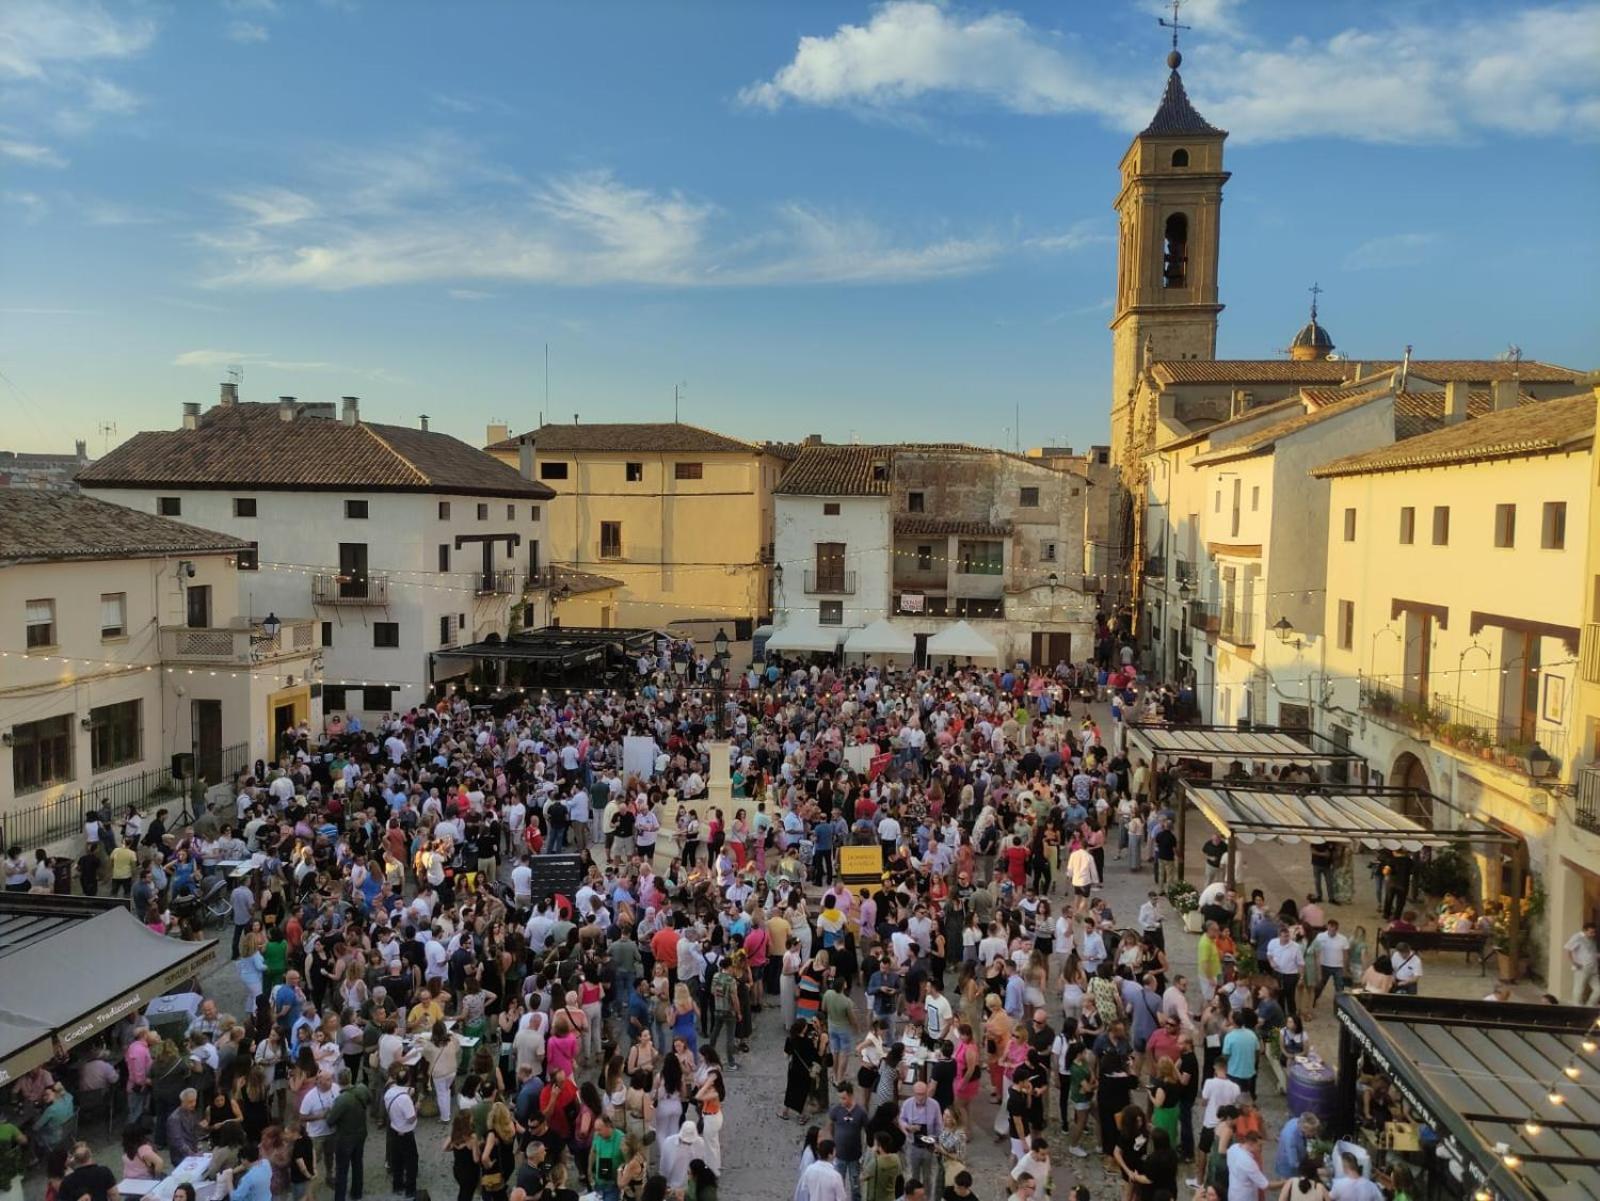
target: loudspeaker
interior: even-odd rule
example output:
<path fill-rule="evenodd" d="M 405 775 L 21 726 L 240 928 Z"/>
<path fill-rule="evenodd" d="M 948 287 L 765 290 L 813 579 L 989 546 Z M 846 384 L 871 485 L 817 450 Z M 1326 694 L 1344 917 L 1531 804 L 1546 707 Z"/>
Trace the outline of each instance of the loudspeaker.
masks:
<path fill-rule="evenodd" d="M 171 763 L 171 775 L 175 778 L 192 778 L 194 774 L 194 754 L 186 752 L 172 754 Z"/>

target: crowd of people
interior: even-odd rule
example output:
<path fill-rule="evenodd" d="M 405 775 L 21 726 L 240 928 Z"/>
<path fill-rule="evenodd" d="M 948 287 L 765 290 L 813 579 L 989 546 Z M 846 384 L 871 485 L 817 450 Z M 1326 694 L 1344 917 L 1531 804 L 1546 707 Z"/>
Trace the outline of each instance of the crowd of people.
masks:
<path fill-rule="evenodd" d="M 1099 886 L 1113 870 L 1169 879 L 1175 850 L 1172 812 L 1123 747 L 1122 725 L 1180 703 L 1170 690 L 1134 691 L 1125 667 L 894 672 L 765 663 L 717 697 L 668 670 L 677 648 L 664 642 L 636 688 L 535 696 L 497 713 L 454 697 L 288 750 L 277 767 L 239 780 L 233 809 L 169 832 L 166 812 L 97 822 L 90 840 L 111 844 L 109 881 L 155 929 L 200 938 L 200 915 L 173 913 L 222 878 L 243 1004 L 227 1014 L 209 997 L 179 1038 L 161 1037 L 136 1018 L 117 1027 L 106 1056 L 129 1099 L 121 1179 L 153 1178 L 204 1144 L 224 1198 L 362 1199 L 367 1138 L 381 1138 L 389 1188 L 414 1198 L 420 1161 L 447 1158 L 459 1201 L 572 1201 L 587 1189 L 607 1201 L 714 1201 L 731 1152 L 723 1137 L 728 1080 L 750 1053 L 785 1056 L 785 1088 L 772 1116 L 799 1123 L 796 1201 L 1045 1198 L 1055 1186 L 1050 1136 L 1124 1181 L 1124 1201 L 1171 1201 L 1183 1185 L 1242 1199 L 1235 1182 L 1268 1183 L 1254 1098 L 1261 1059 L 1305 1048 L 1297 996 L 1307 954 L 1317 966 L 1310 999 L 1343 986 L 1360 951 L 1315 904 L 1271 915 L 1216 880 L 1201 897 L 1208 922 L 1194 983 L 1167 962 L 1160 891 L 1120 922 Z M 83 1146 L 54 1148 L 53 1197 L 69 1201 L 94 1159 Z M 1277 980 L 1250 990 L 1233 968 L 1233 939 L 1259 941 Z M 982 1179 L 971 1163 L 972 1141 L 989 1137 L 1010 1151 L 1004 1180 Z M 709 797 L 712 739 L 730 740 L 728 800 Z M 842 880 L 841 850 L 877 850 L 882 872 Z M 555 890 L 539 884 L 550 855 L 578 855 L 576 874 Z M 643 736 L 656 744 L 647 770 L 625 768 L 625 741 Z M 1111 700 L 1110 728 L 1073 703 L 1082 694 Z M 870 746 L 870 768 L 847 751 Z"/>

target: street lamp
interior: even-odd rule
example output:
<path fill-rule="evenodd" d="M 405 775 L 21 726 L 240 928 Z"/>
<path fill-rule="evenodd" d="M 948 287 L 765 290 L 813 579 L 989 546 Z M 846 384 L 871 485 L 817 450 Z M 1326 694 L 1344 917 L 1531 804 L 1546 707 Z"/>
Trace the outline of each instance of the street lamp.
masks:
<path fill-rule="evenodd" d="M 1291 636 L 1294 632 L 1295 628 L 1286 615 L 1282 615 L 1272 628 L 1277 632 L 1280 642 L 1285 644 L 1289 642 Z"/>
<path fill-rule="evenodd" d="M 714 655 L 718 659 L 725 660 L 729 653 L 729 640 L 724 630 L 720 627 L 713 640 Z"/>
<path fill-rule="evenodd" d="M 260 633 L 251 637 L 251 642 L 257 645 L 276 641 L 281 630 L 281 621 L 270 611 L 266 618 L 261 622 L 259 627 Z"/>

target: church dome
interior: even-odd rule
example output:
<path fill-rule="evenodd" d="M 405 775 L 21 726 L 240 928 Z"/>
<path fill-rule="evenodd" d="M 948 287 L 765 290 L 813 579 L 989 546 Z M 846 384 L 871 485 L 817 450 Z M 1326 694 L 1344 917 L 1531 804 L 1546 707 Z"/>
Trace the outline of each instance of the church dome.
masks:
<path fill-rule="evenodd" d="M 1299 349 L 1304 348 L 1331 352 L 1335 345 L 1326 329 L 1315 320 L 1310 320 L 1297 333 L 1292 343 L 1292 348 Z"/>

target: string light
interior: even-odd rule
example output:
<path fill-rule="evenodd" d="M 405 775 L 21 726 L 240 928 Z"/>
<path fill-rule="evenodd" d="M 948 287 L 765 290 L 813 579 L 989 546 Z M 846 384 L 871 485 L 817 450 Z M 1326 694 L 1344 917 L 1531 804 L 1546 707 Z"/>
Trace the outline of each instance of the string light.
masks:
<path fill-rule="evenodd" d="M 1566 1065 L 1563 1070 L 1566 1076 L 1570 1079 L 1575 1081 L 1579 1078 L 1581 1070 L 1577 1061 L 1573 1060 Z"/>
<path fill-rule="evenodd" d="M 1543 1127 L 1531 1118 L 1523 1123 L 1523 1129 L 1528 1136 L 1535 1137 L 1542 1133 Z"/>
<path fill-rule="evenodd" d="M 1559 1107 L 1564 1105 L 1566 1099 L 1564 1095 L 1553 1086 L 1552 1087 L 1547 1098 L 1551 1105 Z"/>

